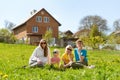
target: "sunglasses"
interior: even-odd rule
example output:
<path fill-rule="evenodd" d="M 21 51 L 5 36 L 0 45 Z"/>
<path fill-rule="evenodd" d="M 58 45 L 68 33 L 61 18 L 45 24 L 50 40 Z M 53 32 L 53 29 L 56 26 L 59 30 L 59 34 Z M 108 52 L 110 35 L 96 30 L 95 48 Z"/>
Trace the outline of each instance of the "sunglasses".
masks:
<path fill-rule="evenodd" d="M 54 51 L 53 54 L 54 52 L 54 54 L 58 52 Z"/>
<path fill-rule="evenodd" d="M 67 49 L 67 50 L 72 51 L 72 49 L 68 48 Z"/>
<path fill-rule="evenodd" d="M 46 42 L 41 42 L 41 44 L 46 44 Z"/>

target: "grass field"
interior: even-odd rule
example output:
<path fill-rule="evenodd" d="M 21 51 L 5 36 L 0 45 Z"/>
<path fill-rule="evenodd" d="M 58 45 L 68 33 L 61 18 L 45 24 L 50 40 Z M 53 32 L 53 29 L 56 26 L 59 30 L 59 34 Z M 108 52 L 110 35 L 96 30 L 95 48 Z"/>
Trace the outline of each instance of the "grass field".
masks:
<path fill-rule="evenodd" d="M 0 80 L 120 80 L 120 51 L 102 50 L 96 50 L 88 51 L 88 55 L 89 63 L 90 65 L 94 65 L 97 66 L 93 69 L 86 69 L 88 68 L 80 69 L 67 69 L 63 71 L 64 70 L 58 70 L 50 69 L 49 66 L 47 66 L 44 68 L 22 68 L 22 66 L 27 65 L 28 65 L 28 61 L 33 51 L 36 46 L 24 45 L 10 44 L 6 44 L 0 43 Z M 63 52 L 64 54 L 64 48 L 59 48 L 62 55 Z M 51 50 L 52 52 L 54 48 L 50 48 Z"/>

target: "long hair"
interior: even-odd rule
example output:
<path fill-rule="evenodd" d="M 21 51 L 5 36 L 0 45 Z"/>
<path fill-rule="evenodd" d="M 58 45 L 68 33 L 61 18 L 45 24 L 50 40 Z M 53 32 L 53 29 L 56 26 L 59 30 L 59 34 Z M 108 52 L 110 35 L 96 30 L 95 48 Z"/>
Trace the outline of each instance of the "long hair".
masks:
<path fill-rule="evenodd" d="M 44 57 L 47 57 L 48 55 L 48 48 L 47 43 L 45 39 L 41 39 L 40 41 L 40 45 L 42 48 L 43 50 L 44 48 Z M 45 42 L 46 44 L 45 48 L 42 47 L 42 42 Z"/>

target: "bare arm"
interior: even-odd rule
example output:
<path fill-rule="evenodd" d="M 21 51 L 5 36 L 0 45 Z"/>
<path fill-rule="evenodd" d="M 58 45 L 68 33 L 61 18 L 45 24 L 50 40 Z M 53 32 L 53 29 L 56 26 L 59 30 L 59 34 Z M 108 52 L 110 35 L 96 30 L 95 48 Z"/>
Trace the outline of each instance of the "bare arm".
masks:
<path fill-rule="evenodd" d="M 80 56 L 80 62 L 83 62 L 84 60 L 84 56 Z"/>
<path fill-rule="evenodd" d="M 70 57 L 70 55 L 68 56 L 70 61 L 68 61 L 70 62 L 66 64 L 64 61 L 64 59 L 62 59 L 64 63 L 64 66 L 65 68 L 71 66 L 72 62 L 73 62 L 73 58 Z"/>
<path fill-rule="evenodd" d="M 48 64 L 51 64 L 51 60 L 50 49 L 48 47 Z"/>

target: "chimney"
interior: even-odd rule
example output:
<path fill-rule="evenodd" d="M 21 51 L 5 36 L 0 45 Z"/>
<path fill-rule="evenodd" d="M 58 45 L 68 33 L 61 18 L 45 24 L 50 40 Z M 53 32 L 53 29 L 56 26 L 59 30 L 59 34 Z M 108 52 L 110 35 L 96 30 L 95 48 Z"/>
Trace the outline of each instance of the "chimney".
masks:
<path fill-rule="evenodd" d="M 29 13 L 32 15 L 33 15 L 38 11 L 34 9 Z"/>

